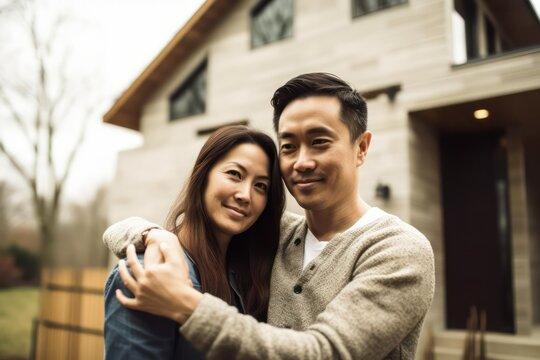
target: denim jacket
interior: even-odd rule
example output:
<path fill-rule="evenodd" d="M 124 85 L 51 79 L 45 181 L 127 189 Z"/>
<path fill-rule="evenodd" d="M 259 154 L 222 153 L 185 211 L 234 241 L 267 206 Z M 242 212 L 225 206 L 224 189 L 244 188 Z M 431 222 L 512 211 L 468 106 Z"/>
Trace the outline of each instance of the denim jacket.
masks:
<path fill-rule="evenodd" d="M 133 297 L 132 293 L 124 286 L 119 273 L 117 264 L 110 273 L 106 282 L 104 295 L 105 299 L 105 322 L 104 326 L 105 346 L 105 360 L 128 359 L 132 360 L 153 359 L 186 359 L 193 360 L 204 359 L 204 355 L 193 347 L 182 335 L 178 330 L 180 325 L 173 320 L 143 312 L 128 309 L 122 306 L 117 300 L 115 294 L 115 289 L 121 289 L 126 296 Z M 189 272 L 194 288 L 201 292 L 200 278 L 195 263 L 191 257 L 185 252 L 186 260 L 189 267 Z M 236 296 L 239 309 L 243 313 L 243 302 L 235 283 L 232 271 L 229 271 L 228 277 L 231 288 Z M 143 263 L 143 255 L 139 254 L 139 261 Z"/>

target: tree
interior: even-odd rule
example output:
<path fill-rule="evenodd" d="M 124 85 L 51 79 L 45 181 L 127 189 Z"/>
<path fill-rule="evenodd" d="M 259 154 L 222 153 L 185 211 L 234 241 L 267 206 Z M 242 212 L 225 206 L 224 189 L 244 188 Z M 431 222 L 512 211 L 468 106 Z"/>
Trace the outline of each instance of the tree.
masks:
<path fill-rule="evenodd" d="M 107 195 L 108 189 L 106 185 L 102 185 L 96 189 L 95 194 L 90 202 L 81 203 L 79 202 L 66 202 L 64 206 L 66 216 L 62 218 L 58 225 L 58 235 L 56 240 L 55 249 L 61 249 L 55 252 L 55 263 L 59 265 L 74 268 L 83 267 L 107 267 L 109 251 L 101 242 L 102 235 L 107 227 Z"/>
<path fill-rule="evenodd" d="M 6 195 L 6 185 L 0 178 L 0 235 L 0 249 L 5 245 L 6 241 L 7 222 L 6 215 L 6 210 L 7 206 L 6 199 L 5 193 Z"/>
<path fill-rule="evenodd" d="M 62 195 L 73 164 L 84 138 L 87 123 L 93 115 L 99 101 L 93 96 L 96 92 L 92 90 L 95 86 L 89 78 L 76 76 L 70 63 L 76 39 L 70 33 L 68 17 L 64 12 L 52 8 L 45 2 L 22 0 L 11 2 L 0 10 L 0 16 L 11 20 L 11 24 L 23 25 L 15 30 L 17 41 L 11 42 L 12 48 L 4 47 L 1 55 L 3 60 L 0 69 L 0 119 L 5 118 L 9 131 L 0 131 L 0 154 L 6 157 L 11 166 L 22 178 L 30 190 L 33 210 L 38 225 L 40 237 L 40 253 L 44 264 L 50 264 L 53 259 L 51 251 L 55 236 Z M 78 123 L 75 137 L 63 130 Z M 65 146 L 66 140 L 71 140 L 71 146 Z M 7 43 L 1 39 L 0 43 Z"/>

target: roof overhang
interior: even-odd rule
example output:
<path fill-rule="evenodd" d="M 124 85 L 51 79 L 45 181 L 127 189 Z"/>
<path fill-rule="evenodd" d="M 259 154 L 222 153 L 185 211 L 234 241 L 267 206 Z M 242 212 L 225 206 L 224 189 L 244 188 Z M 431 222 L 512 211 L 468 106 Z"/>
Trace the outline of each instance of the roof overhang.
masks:
<path fill-rule="evenodd" d="M 203 40 L 216 25 L 234 6 L 239 0 L 206 0 L 185 25 L 174 36 L 165 47 L 114 103 L 103 117 L 104 122 L 136 130 L 140 129 L 141 110 L 147 100 L 164 81 L 196 48 L 200 46 Z"/>

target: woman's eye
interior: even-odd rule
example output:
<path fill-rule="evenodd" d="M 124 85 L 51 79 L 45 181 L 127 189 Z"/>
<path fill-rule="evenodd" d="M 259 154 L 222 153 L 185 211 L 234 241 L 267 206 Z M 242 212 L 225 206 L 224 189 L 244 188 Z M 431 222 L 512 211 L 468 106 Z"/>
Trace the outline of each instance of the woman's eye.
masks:
<path fill-rule="evenodd" d="M 282 152 L 283 151 L 289 151 L 294 150 L 294 145 L 292 144 L 288 144 L 288 143 L 286 144 L 282 144 L 280 148 Z"/>
<path fill-rule="evenodd" d="M 264 183 L 257 183 L 255 186 L 266 193 L 268 190 L 268 185 Z"/>
<path fill-rule="evenodd" d="M 241 173 L 236 170 L 228 170 L 227 173 L 228 174 L 239 179 L 241 179 Z"/>

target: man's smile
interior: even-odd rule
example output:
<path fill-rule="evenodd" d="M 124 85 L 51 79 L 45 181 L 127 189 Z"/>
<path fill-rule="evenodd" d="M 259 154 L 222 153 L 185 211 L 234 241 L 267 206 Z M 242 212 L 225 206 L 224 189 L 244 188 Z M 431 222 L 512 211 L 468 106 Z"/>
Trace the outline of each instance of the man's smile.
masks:
<path fill-rule="evenodd" d="M 302 190 L 306 190 L 311 188 L 315 186 L 319 182 L 323 181 L 323 178 L 319 176 L 315 177 L 300 177 L 294 178 L 292 179 L 292 183 L 298 188 Z"/>

